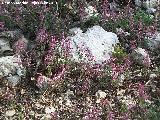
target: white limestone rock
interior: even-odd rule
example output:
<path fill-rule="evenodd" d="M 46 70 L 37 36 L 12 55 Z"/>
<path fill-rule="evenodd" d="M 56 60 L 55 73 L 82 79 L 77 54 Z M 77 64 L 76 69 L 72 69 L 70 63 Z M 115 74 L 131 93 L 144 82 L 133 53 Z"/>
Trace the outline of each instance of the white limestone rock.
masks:
<path fill-rule="evenodd" d="M 11 31 L 4 31 L 0 33 L 0 37 L 4 37 L 9 38 L 13 40 L 15 40 L 19 39 L 22 35 L 21 31 L 19 30 L 15 30 Z"/>
<path fill-rule="evenodd" d="M 78 51 L 80 51 L 83 55 L 81 60 L 86 62 L 90 62 L 86 59 L 88 58 L 83 54 L 85 49 L 88 48 L 89 50 L 92 54 L 94 58 L 94 62 L 96 63 L 100 63 L 104 62 L 104 61 L 109 59 L 111 55 L 111 53 L 114 49 L 113 50 L 113 45 L 114 45 L 119 42 L 118 39 L 117 35 L 114 33 L 105 31 L 102 27 L 98 26 L 92 26 L 94 27 L 90 28 L 84 33 L 79 30 L 81 29 L 78 29 L 79 32 L 75 32 L 77 33 L 73 36 L 70 36 L 69 38 L 71 41 L 71 45 L 73 58 L 72 59 L 78 62 L 80 61 Z M 79 47 L 83 50 L 81 50 L 78 48 L 76 47 Z M 77 28 L 76 30 L 77 31 Z"/>

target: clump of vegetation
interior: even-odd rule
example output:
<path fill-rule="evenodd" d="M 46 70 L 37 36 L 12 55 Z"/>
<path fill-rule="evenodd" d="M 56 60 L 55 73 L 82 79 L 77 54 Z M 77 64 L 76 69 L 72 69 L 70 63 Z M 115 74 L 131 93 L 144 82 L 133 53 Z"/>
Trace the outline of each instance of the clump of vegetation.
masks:
<path fill-rule="evenodd" d="M 97 9 L 98 15 L 93 14 L 87 20 L 86 16 L 85 9 L 88 4 L 86 0 L 82 1 L 70 1 L 60 0 L 53 3 L 55 4 L 40 5 L 26 4 L 28 5 L 20 4 L 21 5 L 6 4 L 2 5 L 2 9 L 0 17 L 0 22 L 4 24 L 0 29 L 2 31 L 20 29 L 26 38 L 35 43 L 34 47 L 30 50 L 21 52 L 22 63 L 26 70 L 26 75 L 22 80 L 20 84 L 13 88 L 2 82 L 1 86 L 2 90 L 0 94 L 2 96 L 0 100 L 0 105 L 2 109 L 0 115 L 2 119 L 5 118 L 5 112 L 9 109 L 16 109 L 15 119 L 47 119 L 45 115 L 49 115 L 51 119 L 62 120 L 81 119 L 85 120 L 112 119 L 153 119 L 158 120 L 159 116 L 159 99 L 160 95 L 159 80 L 159 76 L 154 78 L 153 82 L 149 86 L 150 81 L 149 74 L 154 72 L 155 68 L 151 69 L 142 66 L 138 67 L 131 61 L 130 54 L 136 47 L 147 48 L 146 37 L 152 36 L 156 31 L 156 27 L 154 23 L 154 18 L 141 9 L 134 9 L 127 6 L 127 8 L 121 8 L 119 12 L 110 9 L 107 1 L 102 2 L 92 1 L 90 5 L 94 4 L 93 8 Z M 115 46 L 109 61 L 106 61 L 102 64 L 91 64 L 83 62 L 78 62 L 72 61 L 70 51 L 71 51 L 69 38 L 67 38 L 69 29 L 73 27 L 80 27 L 84 30 L 94 25 L 100 25 L 107 31 L 115 32 L 118 35 L 120 43 Z M 104 98 L 100 99 L 100 102 L 96 102 L 97 98 L 96 94 L 98 90 L 103 90 L 106 94 Z M 147 75 L 141 76 L 137 76 L 137 70 L 140 74 L 142 70 L 148 70 Z"/>

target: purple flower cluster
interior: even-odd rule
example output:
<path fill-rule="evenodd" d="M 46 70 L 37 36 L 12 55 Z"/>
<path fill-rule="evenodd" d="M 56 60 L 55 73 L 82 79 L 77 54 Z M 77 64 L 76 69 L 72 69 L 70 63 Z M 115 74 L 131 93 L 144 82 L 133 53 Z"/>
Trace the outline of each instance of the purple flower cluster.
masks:
<path fill-rule="evenodd" d="M 0 22 L 0 30 L 4 30 L 4 27 L 5 23 L 4 22 Z"/>
<path fill-rule="evenodd" d="M 17 41 L 14 43 L 13 48 L 14 48 L 16 53 L 20 53 L 25 51 L 27 47 L 27 43 L 24 39 L 23 37 L 21 38 Z"/>
<path fill-rule="evenodd" d="M 138 86 L 138 96 L 144 99 L 145 100 L 149 99 L 148 98 L 148 96 L 145 92 L 145 85 L 140 83 Z"/>
<path fill-rule="evenodd" d="M 49 42 L 49 46 L 51 50 L 54 50 L 56 46 L 57 42 L 57 40 L 55 36 L 51 36 L 51 40 Z"/>
<path fill-rule="evenodd" d="M 95 61 L 95 57 L 94 56 L 91 52 L 88 47 L 87 48 L 84 44 L 80 44 L 79 43 L 78 48 L 80 52 L 80 56 L 81 55 L 84 57 L 86 57 L 84 58 L 91 62 Z"/>
<path fill-rule="evenodd" d="M 130 58 L 125 57 L 127 58 L 124 58 L 123 62 L 124 60 L 124 64 L 118 64 L 117 62 L 117 58 L 114 58 L 112 57 L 109 62 L 111 66 L 112 71 L 111 75 L 113 80 L 116 80 L 120 74 L 121 74 L 130 68 L 131 62 L 129 59 Z"/>
<path fill-rule="evenodd" d="M 44 63 L 45 65 L 49 65 L 52 64 L 52 63 L 54 59 L 54 55 L 52 51 L 47 51 L 49 52 L 45 55 L 44 59 Z"/>
<path fill-rule="evenodd" d="M 38 75 L 40 76 L 38 76 L 36 85 L 39 87 L 42 87 L 47 81 L 46 82 L 46 77 L 41 74 Z"/>
<path fill-rule="evenodd" d="M 97 107 L 93 106 L 90 108 L 90 110 L 86 116 L 85 116 L 83 120 L 98 120 L 98 116 L 100 113 L 100 111 Z"/>
<path fill-rule="evenodd" d="M 143 64 L 147 66 L 148 68 L 149 66 L 150 68 L 151 62 L 148 52 L 147 54 L 144 58 L 142 62 L 143 62 Z"/>
<path fill-rule="evenodd" d="M 42 29 L 39 29 L 38 33 L 37 38 L 36 38 L 39 43 L 43 43 L 47 42 L 48 34 L 46 29 L 44 28 L 40 28 Z"/>
<path fill-rule="evenodd" d="M 109 4 L 108 0 L 104 0 L 103 3 L 102 8 L 103 12 L 102 10 L 102 15 L 104 20 L 108 20 L 109 17 L 110 19 L 111 14 L 110 13 Z"/>
<path fill-rule="evenodd" d="M 63 57 L 68 58 L 71 54 L 71 41 L 67 38 L 65 37 L 64 33 L 62 34 L 61 45 L 64 55 L 63 53 Z"/>

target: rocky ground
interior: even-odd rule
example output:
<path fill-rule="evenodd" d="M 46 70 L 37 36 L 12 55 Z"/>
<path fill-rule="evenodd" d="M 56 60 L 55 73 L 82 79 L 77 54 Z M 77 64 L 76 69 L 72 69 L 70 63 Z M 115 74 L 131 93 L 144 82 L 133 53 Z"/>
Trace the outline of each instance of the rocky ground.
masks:
<path fill-rule="evenodd" d="M 35 37 L 26 37 L 23 30 L 15 29 L 11 30 L 7 29 L 0 31 L 0 119 L 3 120 L 76 120 L 132 120 L 158 120 L 160 116 L 160 55 L 160 40 L 159 23 L 160 17 L 158 7 L 155 14 L 154 10 L 148 13 L 151 7 L 146 5 L 146 14 L 153 15 L 157 22 L 157 31 L 153 34 L 150 32 L 147 33 L 152 35 L 150 36 L 146 34 L 148 47 L 141 46 L 135 47 L 126 42 L 124 38 L 130 39 L 131 33 L 123 28 L 118 28 L 107 31 L 106 27 L 102 21 L 102 25 L 92 25 L 86 28 L 85 24 L 83 24 L 84 28 L 77 26 L 68 30 L 67 38 L 62 33 L 60 38 L 47 35 L 43 29 L 40 30 L 40 34 Z M 91 17 L 97 17 L 101 13 L 93 7 L 91 6 L 85 9 L 87 15 L 83 16 L 84 23 Z M 46 39 L 52 39 L 46 45 L 45 41 Z M 50 54 L 57 49 L 58 53 Z M 118 6 L 116 10 L 121 10 L 122 8 Z M 43 44 L 47 46 L 46 48 L 43 48 Z M 61 46 L 56 49 L 56 45 Z M 41 54 L 45 55 L 41 58 Z M 47 67 L 48 63 L 51 67 Z M 40 42 L 37 44 L 37 39 Z"/>

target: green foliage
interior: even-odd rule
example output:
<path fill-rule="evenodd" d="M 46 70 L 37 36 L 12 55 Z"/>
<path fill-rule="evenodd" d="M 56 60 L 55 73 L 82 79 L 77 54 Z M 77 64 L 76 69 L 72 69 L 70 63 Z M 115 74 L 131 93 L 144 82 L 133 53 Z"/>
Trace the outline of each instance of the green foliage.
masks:
<path fill-rule="evenodd" d="M 24 114 L 23 107 L 20 103 L 17 107 L 18 113 L 17 111 L 18 116 L 18 120 L 23 120 L 24 118 Z"/>
<path fill-rule="evenodd" d="M 113 20 L 108 20 L 107 23 L 106 21 L 104 26 L 107 31 L 111 31 L 116 32 L 116 29 L 118 26 L 117 22 L 111 21 Z"/>
<path fill-rule="evenodd" d="M 129 21 L 126 19 L 121 19 L 117 21 L 117 27 L 119 27 L 123 29 L 129 29 Z"/>
<path fill-rule="evenodd" d="M 120 108 L 121 112 L 126 113 L 124 112 L 128 112 L 128 108 L 126 104 L 122 104 L 121 106 L 121 110 Z"/>
<path fill-rule="evenodd" d="M 116 28 L 129 29 L 129 19 L 128 21 L 125 17 L 125 19 L 118 19 L 116 22 L 112 20 L 108 20 L 105 24 L 106 29 L 109 31 L 116 32 Z"/>
<path fill-rule="evenodd" d="M 46 13 L 45 20 L 44 21 L 44 25 L 47 30 L 51 30 L 53 26 L 52 27 L 53 20 L 52 22 L 52 17 L 53 17 L 51 13 Z"/>
<path fill-rule="evenodd" d="M 89 19 L 83 22 L 81 22 L 81 29 L 85 31 L 88 29 L 86 28 L 89 28 L 95 25 L 98 25 L 100 22 L 100 17 L 98 16 L 91 16 Z"/>
<path fill-rule="evenodd" d="M 114 48 L 114 52 L 112 52 L 112 56 L 115 58 L 117 58 L 117 62 L 120 64 L 122 64 L 124 60 L 124 59 L 127 55 L 127 54 L 124 50 L 124 48 L 120 45 L 117 44 Z"/>
<path fill-rule="evenodd" d="M 5 23 L 5 27 L 9 29 L 14 29 L 15 25 L 16 26 L 12 19 L 7 16 L 0 15 L 0 21 Z"/>
<path fill-rule="evenodd" d="M 146 115 L 147 119 L 150 119 L 150 120 L 159 120 L 160 117 L 160 112 L 159 113 L 160 109 L 158 108 L 158 106 L 153 106 L 153 105 L 149 107 L 148 112 L 147 112 L 147 116 Z M 159 110 L 158 109 L 159 109 Z"/>
<path fill-rule="evenodd" d="M 138 9 L 135 13 L 134 18 L 134 20 L 137 24 L 141 19 L 142 23 L 144 23 L 145 25 L 149 25 L 153 22 L 153 18 L 151 17 L 152 16 L 146 13 L 144 13 L 146 12 L 140 9 Z"/>

